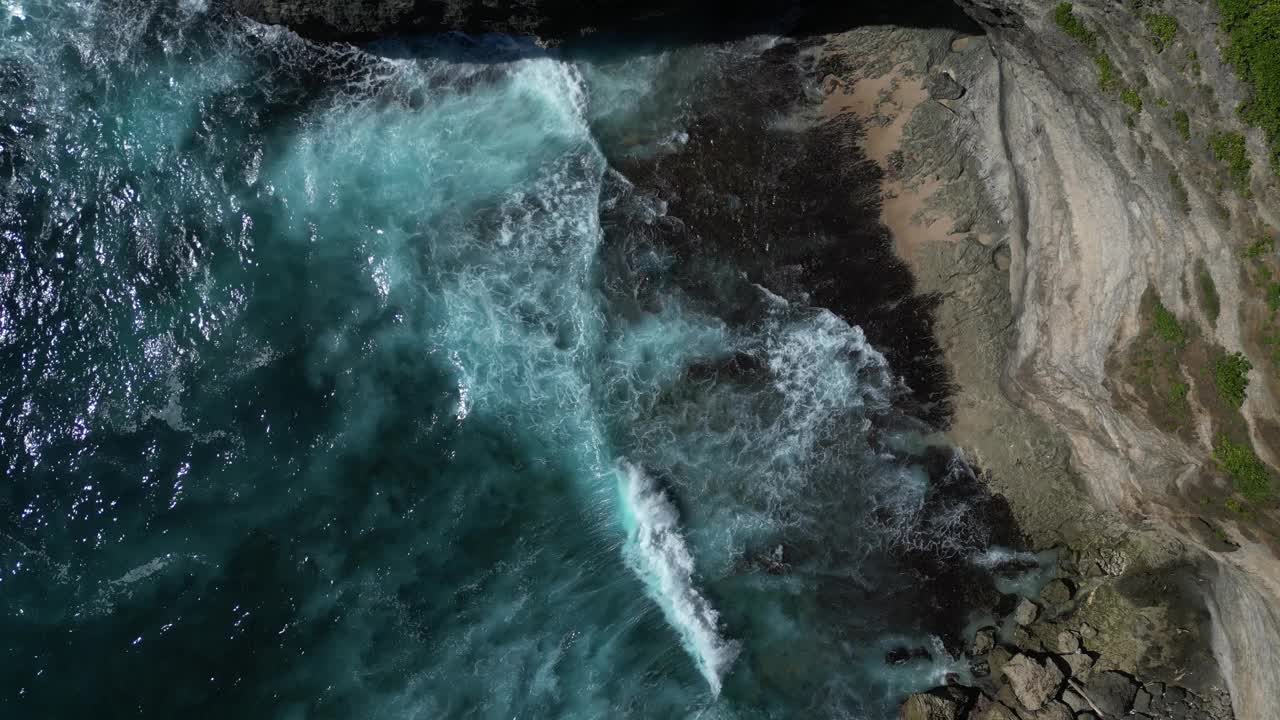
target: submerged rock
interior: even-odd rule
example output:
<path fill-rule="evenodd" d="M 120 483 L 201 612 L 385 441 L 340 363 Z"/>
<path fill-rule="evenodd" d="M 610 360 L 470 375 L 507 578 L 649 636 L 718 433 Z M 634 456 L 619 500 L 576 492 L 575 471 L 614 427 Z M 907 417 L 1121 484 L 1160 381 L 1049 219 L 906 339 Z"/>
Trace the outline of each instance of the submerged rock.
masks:
<path fill-rule="evenodd" d="M 1048 606 L 1056 608 L 1070 602 L 1074 594 L 1070 585 L 1064 579 L 1055 579 L 1047 584 L 1041 591 L 1040 597 Z"/>
<path fill-rule="evenodd" d="M 886 652 L 885 658 L 885 662 L 892 666 L 901 665 L 913 660 L 929 661 L 932 657 L 928 650 L 922 647 L 913 648 L 897 647 Z"/>
<path fill-rule="evenodd" d="M 1064 674 L 1053 664 L 1040 661 L 1023 654 L 1019 654 L 1003 666 L 1003 673 L 1008 680 L 1009 685 L 1020 704 L 1025 708 L 1032 711 L 1038 710 L 1048 701 L 1055 696 L 1065 679 Z"/>

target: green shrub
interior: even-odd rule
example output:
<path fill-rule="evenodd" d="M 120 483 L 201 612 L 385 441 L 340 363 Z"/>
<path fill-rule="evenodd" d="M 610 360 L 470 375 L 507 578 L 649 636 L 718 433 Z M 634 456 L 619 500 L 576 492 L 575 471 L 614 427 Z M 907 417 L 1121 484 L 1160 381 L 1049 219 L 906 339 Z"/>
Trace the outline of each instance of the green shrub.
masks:
<path fill-rule="evenodd" d="M 1145 24 L 1153 36 L 1153 42 L 1158 52 L 1163 52 L 1173 41 L 1178 31 L 1178 25 L 1176 20 L 1173 16 L 1161 14 L 1147 14 L 1144 19 Z"/>
<path fill-rule="evenodd" d="M 1099 89 L 1105 93 L 1110 93 L 1117 89 L 1120 85 L 1120 76 L 1118 71 L 1107 54 L 1103 51 L 1094 56 L 1094 60 L 1099 72 L 1099 79 L 1098 83 Z"/>
<path fill-rule="evenodd" d="M 1243 353 L 1238 352 L 1221 356 L 1215 361 L 1214 370 L 1214 380 L 1219 397 L 1229 406 L 1237 409 L 1241 407 L 1245 399 L 1248 382 L 1248 374 L 1252 367 L 1251 363 Z"/>
<path fill-rule="evenodd" d="M 1186 402 L 1190 389 L 1190 385 L 1182 382 L 1174 382 L 1169 391 L 1169 399 L 1172 405 L 1182 405 Z"/>
<path fill-rule="evenodd" d="M 1273 314 L 1280 310 L 1280 283 L 1272 282 L 1268 285 L 1267 292 L 1267 303 L 1270 310 Z"/>
<path fill-rule="evenodd" d="M 1177 346 L 1185 345 L 1186 335 L 1176 316 L 1157 299 L 1154 308 L 1153 327 L 1157 336 L 1167 342 Z"/>
<path fill-rule="evenodd" d="M 1245 505 L 1235 498 L 1229 498 L 1225 500 L 1224 505 L 1230 512 L 1238 514 L 1244 514 L 1246 511 Z"/>
<path fill-rule="evenodd" d="M 1217 132 L 1210 137 L 1210 146 L 1214 156 L 1218 160 L 1227 164 L 1228 173 L 1237 190 L 1246 197 L 1250 196 L 1250 181 L 1252 162 L 1247 153 L 1245 137 L 1239 133 Z"/>
<path fill-rule="evenodd" d="M 1069 36 L 1092 50 L 1096 49 L 1097 39 L 1095 34 L 1074 14 L 1072 2 L 1061 2 L 1055 7 L 1054 18 L 1057 25 Z"/>
<path fill-rule="evenodd" d="M 1191 140 L 1190 119 L 1188 113 L 1182 110 L 1178 110 L 1173 115 L 1174 124 L 1179 134 L 1185 142 Z"/>
<path fill-rule="evenodd" d="M 1200 267 L 1198 276 L 1202 305 L 1211 326 L 1215 326 L 1220 313 L 1220 299 L 1213 279 L 1202 259 L 1199 263 Z"/>
<path fill-rule="evenodd" d="M 1244 254 L 1247 259 L 1257 259 L 1263 257 L 1272 253 L 1274 248 L 1274 239 L 1264 235 L 1256 238 L 1246 249 Z"/>
<path fill-rule="evenodd" d="M 1273 480 L 1268 469 L 1247 443 L 1235 443 L 1224 435 L 1220 435 L 1214 451 L 1214 457 L 1230 478 L 1235 489 L 1248 501 L 1257 504 L 1270 499 L 1273 494 Z"/>
<path fill-rule="evenodd" d="M 1143 102 L 1138 92 L 1131 88 L 1125 88 L 1121 93 L 1121 100 L 1132 108 L 1135 113 L 1141 113 L 1143 106 Z"/>
<path fill-rule="evenodd" d="M 1280 172 L 1280 30 L 1280 0 L 1216 0 L 1222 16 L 1220 29 L 1228 35 L 1229 43 L 1223 53 L 1226 61 L 1234 66 L 1242 80 L 1250 86 L 1251 96 L 1239 109 L 1241 117 L 1246 121 L 1261 128 L 1271 149 L 1273 171 Z"/>

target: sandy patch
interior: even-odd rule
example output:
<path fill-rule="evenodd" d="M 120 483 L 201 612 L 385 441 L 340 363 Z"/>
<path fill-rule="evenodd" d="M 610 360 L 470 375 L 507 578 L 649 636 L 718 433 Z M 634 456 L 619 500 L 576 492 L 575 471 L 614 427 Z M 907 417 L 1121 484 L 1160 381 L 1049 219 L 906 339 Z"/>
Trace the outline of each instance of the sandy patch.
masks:
<path fill-rule="evenodd" d="M 910 263 L 921 244 L 954 240 L 951 231 L 955 224 L 954 217 L 927 208 L 929 198 L 942 186 L 942 178 L 935 176 L 902 177 L 892 160 L 900 148 L 905 127 L 914 110 L 929 99 L 922 76 L 912 76 L 904 67 L 900 66 L 885 75 L 857 80 L 853 85 L 832 80 L 826 85 L 827 94 L 820 108 L 822 118 L 832 118 L 850 112 L 862 121 L 865 131 L 862 141 L 862 150 L 886 172 L 881 184 L 882 220 L 893 236 L 898 255 Z"/>

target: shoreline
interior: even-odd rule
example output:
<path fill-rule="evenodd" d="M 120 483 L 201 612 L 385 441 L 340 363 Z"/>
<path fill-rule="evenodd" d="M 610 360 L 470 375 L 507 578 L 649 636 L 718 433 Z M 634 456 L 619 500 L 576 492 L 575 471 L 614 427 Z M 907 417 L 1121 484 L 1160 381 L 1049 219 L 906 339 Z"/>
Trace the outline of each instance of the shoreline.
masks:
<path fill-rule="evenodd" d="M 1058 634 L 1068 632 L 1089 656 L 1090 671 L 1119 674 L 1134 681 L 1135 698 L 1144 684 L 1186 682 L 1193 697 L 1213 697 L 1214 717 L 1230 717 L 1230 707 L 1212 650 L 1210 614 L 1195 586 L 1204 581 L 1203 569 L 1188 564 L 1181 544 L 1167 534 L 1096 506 L 1070 465 L 1071 447 L 1068 438 L 1010 399 L 1005 387 L 1007 358 L 1015 337 L 1013 304 L 1009 288 L 1011 256 L 1001 214 L 971 199 L 985 194 L 975 162 L 963 150 L 964 133 L 975 128 L 955 119 L 970 111 L 963 100 L 931 99 L 926 88 L 931 72 L 960 78 L 963 85 L 978 84 L 996 70 L 979 51 L 989 42 L 984 37 L 947 37 L 944 31 L 896 29 L 881 37 L 864 28 L 831 40 L 825 49 L 837 58 L 827 66 L 840 69 L 821 78 L 825 95 L 818 114 L 821 122 L 851 114 L 866 125 L 861 145 L 883 171 L 881 220 L 893 239 L 893 247 L 915 276 L 916 292 L 940 297 L 934 329 L 953 383 L 953 415 L 944 436 L 968 457 L 992 492 L 1005 496 L 1032 549 L 1059 548 L 1063 555 L 1051 588 L 1065 584 L 1073 589 L 1065 604 L 1032 597 L 1043 617 L 995 645 L 1010 656 L 1021 654 L 1047 664 L 1068 662 L 1056 654 Z M 976 682 L 972 699 L 998 700 L 1019 708 L 994 665 L 989 676 Z M 860 66 L 852 53 L 875 55 L 878 42 L 893 61 L 875 66 Z M 986 654 L 972 653 L 975 664 L 990 663 Z M 985 717 L 972 702 L 973 717 Z"/>

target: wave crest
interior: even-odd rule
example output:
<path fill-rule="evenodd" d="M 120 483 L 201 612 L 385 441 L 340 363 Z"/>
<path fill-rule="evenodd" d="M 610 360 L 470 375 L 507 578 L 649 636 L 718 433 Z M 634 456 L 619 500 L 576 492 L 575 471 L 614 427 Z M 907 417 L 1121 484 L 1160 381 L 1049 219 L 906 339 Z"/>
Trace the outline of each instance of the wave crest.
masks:
<path fill-rule="evenodd" d="M 630 462 L 620 460 L 623 504 L 628 532 L 626 551 L 627 562 L 644 582 L 649 594 L 660 607 L 668 622 L 677 630 L 687 650 L 693 657 L 714 695 L 719 695 L 723 680 L 741 650 L 740 641 L 724 638 L 719 631 L 719 614 L 706 597 L 697 589 L 694 578 L 695 565 L 679 527 L 679 514 L 665 491 L 644 471 Z"/>

